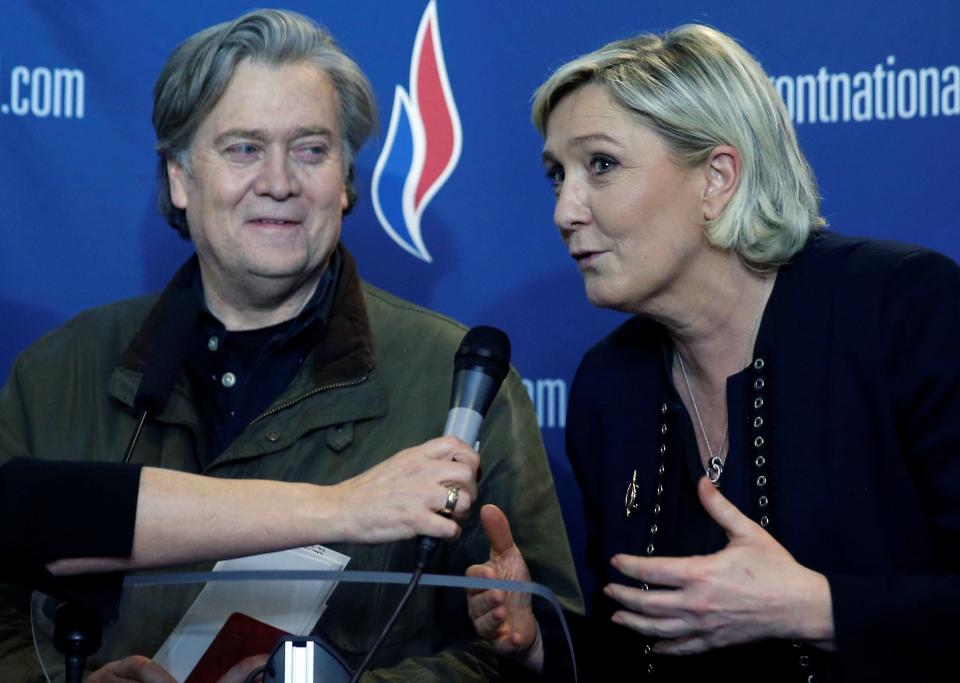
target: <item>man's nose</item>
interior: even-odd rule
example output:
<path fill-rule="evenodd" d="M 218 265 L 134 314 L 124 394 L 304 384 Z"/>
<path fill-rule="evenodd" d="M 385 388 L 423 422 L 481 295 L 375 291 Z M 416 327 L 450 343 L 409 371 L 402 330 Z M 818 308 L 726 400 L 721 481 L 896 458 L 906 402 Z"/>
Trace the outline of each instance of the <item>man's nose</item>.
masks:
<path fill-rule="evenodd" d="M 257 194 L 270 196 L 275 199 L 282 200 L 300 193 L 301 189 L 294 162 L 285 151 L 277 150 L 271 150 L 266 155 L 262 163 L 254 188 Z"/>

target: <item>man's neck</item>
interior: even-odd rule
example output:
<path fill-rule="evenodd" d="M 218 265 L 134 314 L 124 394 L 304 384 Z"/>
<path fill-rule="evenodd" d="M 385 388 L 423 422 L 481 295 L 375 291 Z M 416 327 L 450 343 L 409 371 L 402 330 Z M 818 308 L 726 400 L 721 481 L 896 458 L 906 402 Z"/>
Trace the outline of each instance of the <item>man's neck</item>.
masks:
<path fill-rule="evenodd" d="M 203 278 L 203 291 L 205 303 L 212 314 L 230 331 L 238 331 L 259 329 L 275 325 L 297 317 L 306 306 L 313 296 L 324 272 L 325 268 L 312 275 L 309 278 L 293 287 L 286 286 L 280 281 L 258 282 L 256 287 L 224 288 Z"/>

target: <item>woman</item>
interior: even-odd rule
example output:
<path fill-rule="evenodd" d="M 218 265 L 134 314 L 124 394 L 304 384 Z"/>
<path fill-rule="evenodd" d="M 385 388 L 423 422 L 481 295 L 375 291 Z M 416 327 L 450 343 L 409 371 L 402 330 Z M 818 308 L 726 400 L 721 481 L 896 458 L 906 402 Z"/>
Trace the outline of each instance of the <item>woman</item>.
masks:
<path fill-rule="evenodd" d="M 635 315 L 586 354 L 573 384 L 566 447 L 585 500 L 589 563 L 598 578 L 587 639 L 578 646 L 584 680 L 596 675 L 596 662 L 670 680 L 725 679 L 779 681 L 953 679 L 948 657 L 960 612 L 960 454 L 960 269 L 948 258 L 919 248 L 843 237 L 825 231 L 814 181 L 781 100 L 758 64 L 728 36 L 704 26 L 687 25 L 666 34 L 617 41 L 561 67 L 535 93 L 532 118 L 545 139 L 543 158 L 557 197 L 554 218 L 593 304 Z M 535 670 L 544 662 L 536 622 L 519 597 L 489 590 L 469 596 L 477 631 Z M 503 515 L 489 505 L 480 512 L 492 546 L 490 562 L 470 569 L 474 576 L 524 578 L 526 570 Z"/>

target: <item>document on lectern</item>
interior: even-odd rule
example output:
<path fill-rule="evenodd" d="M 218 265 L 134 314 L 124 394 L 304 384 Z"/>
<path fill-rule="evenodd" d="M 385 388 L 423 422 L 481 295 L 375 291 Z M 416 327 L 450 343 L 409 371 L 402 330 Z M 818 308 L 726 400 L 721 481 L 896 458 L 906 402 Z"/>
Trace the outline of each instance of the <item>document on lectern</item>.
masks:
<path fill-rule="evenodd" d="M 232 613 L 241 613 L 292 634 L 307 634 L 322 615 L 336 582 L 332 581 L 225 581 L 208 583 L 153 658 L 177 680 L 185 680 L 211 644 Z M 212 571 L 290 571 L 341 570 L 348 564 L 350 557 L 322 546 L 300 548 L 218 562 Z"/>

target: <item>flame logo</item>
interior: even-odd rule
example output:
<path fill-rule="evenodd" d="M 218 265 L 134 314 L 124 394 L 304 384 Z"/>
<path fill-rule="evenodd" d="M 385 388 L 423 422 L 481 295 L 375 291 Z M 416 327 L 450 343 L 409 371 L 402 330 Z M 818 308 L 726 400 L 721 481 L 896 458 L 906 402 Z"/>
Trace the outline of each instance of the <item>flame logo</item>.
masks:
<path fill-rule="evenodd" d="M 433 261 L 424 243 L 421 231 L 421 217 L 426 207 L 453 171 L 460 157 L 462 142 L 461 124 L 448 81 L 440 39 L 435 0 L 430 0 L 421 19 L 414 44 L 410 68 L 410 93 L 397 84 L 385 145 L 376 164 L 372 181 L 373 206 L 379 222 L 391 238 L 408 253 L 429 263 Z"/>

